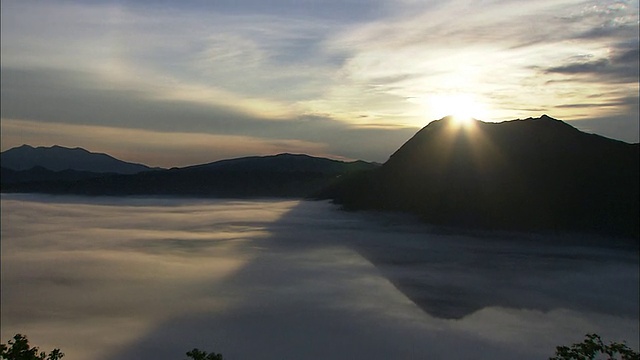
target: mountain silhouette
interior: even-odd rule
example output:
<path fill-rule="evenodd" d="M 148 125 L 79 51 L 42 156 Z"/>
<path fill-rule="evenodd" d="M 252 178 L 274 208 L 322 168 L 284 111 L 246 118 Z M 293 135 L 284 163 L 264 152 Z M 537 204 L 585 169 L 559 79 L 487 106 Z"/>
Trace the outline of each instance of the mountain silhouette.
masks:
<path fill-rule="evenodd" d="M 341 174 L 347 171 L 365 170 L 375 168 L 375 165 L 361 160 L 349 162 L 340 161 L 326 158 L 316 157 L 304 154 L 298 154 L 282 153 L 282 154 L 266 156 L 254 156 L 239 158 L 222 160 L 210 163 L 181 168 L 180 171 L 190 172 L 213 171 L 238 172 L 247 171 L 264 171 L 287 172 L 320 172 L 328 174 Z"/>
<path fill-rule="evenodd" d="M 595 232 L 637 237 L 639 232 L 639 145 L 626 143 L 582 132 L 566 123 L 545 115 L 538 118 L 491 123 L 473 120 L 469 126 L 459 125 L 452 116 L 431 122 L 396 151 L 383 166 L 373 171 L 348 178 L 320 193 L 319 198 L 329 198 L 349 209 L 370 209 L 408 212 L 418 215 L 429 223 L 448 226 L 508 230 L 567 231 Z"/>
<path fill-rule="evenodd" d="M 59 171 L 53 171 L 40 166 L 36 166 L 26 170 L 15 170 L 4 167 L 1 167 L 0 179 L 2 184 L 21 183 L 47 182 L 54 181 L 75 181 L 99 177 L 105 176 L 105 173 L 90 172 L 73 170 L 68 169 Z"/>
<path fill-rule="evenodd" d="M 35 167 L 39 167 L 56 172 L 67 170 L 71 170 L 84 172 L 105 173 L 132 174 L 153 169 L 145 165 L 122 161 L 103 153 L 93 153 L 81 148 L 69 148 L 56 145 L 49 147 L 34 147 L 27 145 L 23 145 L 5 151 L 0 154 L 0 160 L 3 168 L 18 171 L 30 170 Z"/>
<path fill-rule="evenodd" d="M 17 172 L 12 170 L 6 171 L 3 167 L 2 192 L 30 192 L 89 195 L 159 195 L 182 196 L 227 197 L 308 197 L 336 181 L 342 176 L 377 167 L 379 165 L 362 161 L 347 162 L 298 154 L 280 154 L 268 156 L 256 156 L 224 160 L 200 165 L 164 170 L 145 171 L 135 174 L 104 174 L 96 177 L 91 173 L 76 172 L 63 174 L 40 168 L 37 172 L 38 177 L 29 177 L 35 170 Z"/>

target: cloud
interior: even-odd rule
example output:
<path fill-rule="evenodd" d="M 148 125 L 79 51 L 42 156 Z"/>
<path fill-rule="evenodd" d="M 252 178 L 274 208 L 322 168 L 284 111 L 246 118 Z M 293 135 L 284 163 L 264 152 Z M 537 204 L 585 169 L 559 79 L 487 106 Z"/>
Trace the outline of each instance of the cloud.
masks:
<path fill-rule="evenodd" d="M 333 21 L 280 17 L 288 14 L 228 13 L 200 9 L 201 4 L 180 8 L 180 16 L 169 16 L 164 6 L 147 8 L 139 4 L 85 3 L 39 4 L 24 2 L 3 4 L 2 119 L 26 119 L 40 122 L 140 129 L 161 132 L 200 133 L 265 138 L 292 144 L 292 138 L 304 143 L 328 144 L 338 157 L 383 161 L 416 130 L 401 122 L 387 132 L 366 127 L 361 130 L 348 121 L 351 114 L 343 116 L 338 108 L 326 108 L 321 113 L 306 106 L 325 93 L 334 66 L 342 60 L 339 55 L 326 52 L 322 45 L 325 39 L 343 27 Z M 31 141 L 15 139 L 7 142 L 18 143 Z M 289 152 L 301 149 L 293 146 Z M 230 150 L 220 154 L 237 153 Z"/>
<path fill-rule="evenodd" d="M 274 16 L 251 14 L 224 15 L 216 12 L 203 13 L 187 7 L 181 9 L 181 16 L 170 16 L 160 7 L 140 8 L 106 3 L 89 5 L 69 3 L 56 4 L 10 3 L 2 11 L 13 15 L 3 17 L 3 67 L 45 69 L 51 71 L 81 71 L 90 74 L 104 86 L 120 90 L 133 90 L 152 98 L 188 100 L 232 108 L 237 111 L 274 118 L 290 115 L 293 106 L 291 96 L 313 93 L 312 80 L 321 78 L 324 71 L 322 62 L 314 62 L 312 56 L 320 56 L 313 48 L 331 28 L 322 23 L 291 19 L 285 22 Z M 292 54 L 300 54 L 298 61 L 293 60 Z M 41 40 L 43 32 L 48 40 Z M 42 18 L 50 19 L 43 23 Z"/>
<path fill-rule="evenodd" d="M 140 7 L 144 9 L 149 3 L 166 8 L 179 11 L 188 8 L 198 11 L 215 12 L 230 15 L 242 15 L 251 14 L 277 16 L 283 16 L 308 20 L 321 18 L 336 21 L 364 21 L 384 15 L 393 9 L 394 1 L 372 0 L 368 1 L 356 0 L 328 0 L 320 2 L 312 0 L 277 0 L 266 3 L 262 1 L 251 0 L 239 2 L 231 0 L 221 0 L 213 2 L 196 0 L 190 0 L 177 4 L 170 1 L 159 1 L 148 2 L 130 1 L 124 2 L 133 7 Z"/>
<path fill-rule="evenodd" d="M 607 65 L 609 61 L 602 59 L 604 60 L 599 60 L 590 62 L 573 64 L 564 66 L 556 67 L 551 68 L 546 71 L 550 72 L 554 72 L 567 74 L 582 73 L 590 73 L 602 71 Z"/>
<path fill-rule="evenodd" d="M 583 119 L 570 122 L 580 130 L 605 136 L 622 140 L 631 143 L 640 143 L 640 122 L 636 121 L 629 121 L 629 118 L 637 119 L 640 118 L 640 99 L 637 97 L 630 97 L 620 101 L 625 103 L 623 110 L 619 113 L 613 112 L 607 115 L 600 117 L 591 117 L 587 116 Z"/>
<path fill-rule="evenodd" d="M 615 48 L 611 50 L 609 58 L 602 58 L 593 60 L 583 61 L 578 60 L 565 65 L 553 67 L 544 70 L 548 73 L 555 73 L 571 75 L 591 75 L 591 78 L 583 79 L 577 81 L 637 84 L 640 77 L 640 72 L 639 68 L 640 60 L 638 42 L 631 46 L 627 44 L 620 44 Z"/>
<path fill-rule="evenodd" d="M 416 128 L 406 127 L 380 128 L 358 127 L 328 117 L 304 115 L 273 119 L 266 117 L 258 117 L 223 106 L 215 106 L 183 100 L 172 100 L 150 99 L 147 95 L 134 89 L 120 90 L 105 88 L 102 83 L 84 73 L 68 71 L 62 72 L 4 69 L 2 79 L 2 121 L 14 119 L 21 119 L 41 122 L 44 129 L 64 128 L 63 124 L 97 126 L 103 129 L 116 128 L 116 132 L 123 134 L 130 130 L 135 135 L 134 129 L 147 130 L 158 139 L 163 139 L 166 152 L 159 146 L 153 146 L 149 136 L 141 137 L 139 144 L 133 136 L 122 136 L 109 139 L 132 142 L 127 145 L 141 150 L 144 143 L 151 146 L 144 157 L 136 160 L 156 164 L 168 164 L 172 159 L 178 161 L 170 166 L 190 164 L 203 160 L 207 162 L 230 156 L 247 155 L 247 151 L 255 151 L 259 154 L 280 150 L 286 152 L 307 152 L 313 155 L 327 155 L 334 157 L 383 161 L 415 132 Z M 31 145 L 46 145 L 54 142 L 53 134 L 46 140 L 46 133 L 41 132 L 35 138 L 32 127 L 23 131 L 16 129 L 2 134 L 3 150 L 11 144 L 33 143 Z M 188 144 L 182 141 L 187 133 L 192 134 L 213 135 L 231 140 L 234 136 L 257 141 L 240 151 L 240 144 L 249 144 L 245 141 L 234 143 L 214 141 L 204 148 L 195 141 L 191 149 L 187 151 Z M 57 136 L 54 141 L 61 141 L 60 145 L 86 146 L 86 139 L 101 139 L 100 132 L 89 132 L 89 128 L 77 127 L 64 138 Z M 178 159 L 171 153 L 184 144 L 185 156 Z M 115 155 L 122 152 L 122 146 L 115 146 L 106 152 Z M 106 141 L 97 141 L 87 149 L 98 151 L 95 147 L 99 144 L 106 145 Z M 191 160 L 186 160 L 187 153 L 196 156 Z M 223 150 L 223 144 L 231 145 L 228 150 Z M 171 132 L 179 133 L 172 138 Z M 156 159 L 150 158 L 155 151 Z M 175 140 L 176 146 L 170 144 Z M 202 151 L 206 149 L 217 151 Z"/>
<path fill-rule="evenodd" d="M 508 1 L 496 1 L 479 7 L 463 2 L 449 2 L 423 8 L 416 6 L 414 13 L 384 21 L 373 22 L 347 30 L 329 44 L 335 48 L 353 48 L 342 69 L 344 82 L 362 94 L 354 103 L 378 104 L 386 95 L 390 106 L 403 110 L 402 116 L 415 119 L 420 116 L 435 117 L 430 99 L 446 96 L 472 95 L 487 106 L 492 120 L 505 120 L 523 116 L 540 116 L 539 110 L 534 113 L 518 109 L 536 108 L 551 113 L 559 99 L 583 98 L 591 94 L 606 92 L 624 81 L 626 94 L 637 92 L 637 62 L 631 49 L 627 56 L 622 56 L 623 45 L 613 45 L 612 54 L 606 55 L 612 44 L 637 44 L 637 17 L 632 5 L 595 13 L 589 3 L 574 1 L 556 2 L 540 1 L 527 3 Z M 600 76 L 593 78 L 588 89 L 581 85 L 548 86 L 564 81 L 569 73 L 587 70 Z M 617 31 L 611 31 L 605 36 L 587 36 L 586 31 L 596 26 L 610 23 Z M 560 111 L 556 107 L 554 116 L 565 119 L 579 118 L 577 111 L 567 108 Z M 599 61 L 570 64 L 562 63 L 577 55 L 588 55 Z M 537 68 L 558 70 L 541 73 Z M 632 25 L 636 31 L 631 33 L 625 29 Z"/>
<path fill-rule="evenodd" d="M 622 107 L 626 108 L 634 105 L 636 102 L 633 97 L 627 98 L 610 99 L 609 97 L 597 96 L 588 97 L 592 100 L 598 100 L 598 98 L 603 97 L 603 101 L 589 103 L 589 102 L 580 103 L 572 104 L 565 104 L 557 105 L 556 108 L 592 108 L 615 107 L 619 108 Z"/>

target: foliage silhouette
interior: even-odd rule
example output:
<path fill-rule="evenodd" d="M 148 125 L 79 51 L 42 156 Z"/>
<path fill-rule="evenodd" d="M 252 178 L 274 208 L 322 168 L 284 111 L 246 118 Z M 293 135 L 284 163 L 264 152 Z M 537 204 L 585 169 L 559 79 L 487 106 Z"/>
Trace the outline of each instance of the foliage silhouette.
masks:
<path fill-rule="evenodd" d="M 0 359 L 15 360 L 58 360 L 65 356 L 58 348 L 54 349 L 48 354 L 45 352 L 39 352 L 38 347 L 30 347 L 27 337 L 21 334 L 16 334 L 13 339 L 8 341 L 8 344 L 0 344 Z"/>
<path fill-rule="evenodd" d="M 611 342 L 606 346 L 598 334 L 586 334 L 584 341 L 567 346 L 557 346 L 554 358 L 553 356 L 548 360 L 595 360 L 597 355 L 606 355 L 606 360 L 640 360 L 640 354 L 629 348 L 625 343 Z M 17 334 L 6 344 L 0 344 L 0 359 L 13 360 L 59 360 L 65 356 L 58 348 L 54 349 L 49 353 L 39 351 L 38 347 L 31 347 L 26 336 L 21 334 Z M 213 352 L 209 353 L 195 348 L 185 353 L 190 360 L 224 360 L 222 354 Z"/>
<path fill-rule="evenodd" d="M 223 358 L 222 354 L 213 352 L 209 353 L 200 350 L 196 348 L 194 348 L 194 349 L 186 353 L 189 359 L 198 360 L 223 360 Z"/>
<path fill-rule="evenodd" d="M 606 360 L 640 360 L 640 354 L 629 348 L 626 344 L 622 343 L 612 342 L 606 346 L 598 334 L 586 334 L 586 338 L 583 342 L 574 344 L 570 346 L 560 346 L 556 347 L 556 355 L 548 360 L 595 360 L 597 355 L 607 355 Z"/>

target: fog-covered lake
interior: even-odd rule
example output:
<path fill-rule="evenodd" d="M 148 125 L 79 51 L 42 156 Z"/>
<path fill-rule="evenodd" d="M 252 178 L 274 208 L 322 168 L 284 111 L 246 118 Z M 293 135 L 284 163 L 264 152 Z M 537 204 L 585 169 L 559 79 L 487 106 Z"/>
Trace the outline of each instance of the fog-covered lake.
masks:
<path fill-rule="evenodd" d="M 27 334 L 32 343 L 46 351 L 59 346 L 66 354 L 65 359 L 137 359 L 180 360 L 193 347 L 222 353 L 228 360 L 283 359 L 543 359 L 553 355 L 555 346 L 580 341 L 592 331 L 611 341 L 626 340 L 631 347 L 638 350 L 639 259 L 637 244 L 615 241 L 582 236 L 553 236 L 506 234 L 471 234 L 432 228 L 399 216 L 344 212 L 326 202 L 267 200 L 236 200 L 87 198 L 3 194 L 1 203 L 2 343 L 18 332 Z"/>

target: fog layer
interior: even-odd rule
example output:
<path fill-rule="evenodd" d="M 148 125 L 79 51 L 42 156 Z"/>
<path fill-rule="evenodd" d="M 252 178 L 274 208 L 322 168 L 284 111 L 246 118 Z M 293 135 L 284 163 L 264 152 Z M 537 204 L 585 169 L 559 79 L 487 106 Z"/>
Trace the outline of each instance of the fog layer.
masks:
<path fill-rule="evenodd" d="M 2 343 L 17 332 L 27 334 L 32 342 L 43 349 L 61 348 L 69 359 L 180 359 L 193 347 L 223 353 L 227 359 L 478 359 L 540 359 L 552 356 L 555 346 L 580 341 L 587 332 L 596 332 L 608 340 L 626 340 L 630 346 L 638 350 L 638 247 L 621 241 L 579 237 L 506 234 L 468 234 L 431 228 L 391 215 L 342 212 L 329 203 L 267 200 L 245 201 L 58 197 L 3 194 L 1 207 Z"/>

